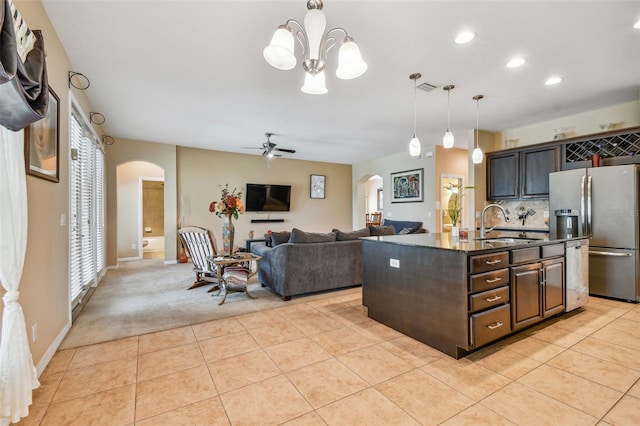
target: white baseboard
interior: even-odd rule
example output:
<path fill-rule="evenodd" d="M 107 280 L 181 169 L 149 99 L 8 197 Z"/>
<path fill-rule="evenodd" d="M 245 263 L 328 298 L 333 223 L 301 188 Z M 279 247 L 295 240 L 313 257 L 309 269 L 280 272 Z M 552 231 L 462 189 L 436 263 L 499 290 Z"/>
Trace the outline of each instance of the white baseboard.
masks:
<path fill-rule="evenodd" d="M 110 265 L 106 267 L 106 270 L 114 270 L 118 269 L 118 265 L 117 264 L 115 265 Z"/>
<path fill-rule="evenodd" d="M 56 352 L 71 327 L 71 322 L 69 321 L 63 328 L 59 334 L 54 340 L 45 353 L 36 367 L 37 372 L 37 376 L 40 377 Z"/>
<path fill-rule="evenodd" d="M 177 260 L 165 260 L 164 263 L 166 265 L 173 264 L 177 264 Z"/>
<path fill-rule="evenodd" d="M 144 259 L 141 257 L 129 257 L 125 258 L 119 258 L 116 260 L 121 261 L 127 261 L 140 260 Z"/>

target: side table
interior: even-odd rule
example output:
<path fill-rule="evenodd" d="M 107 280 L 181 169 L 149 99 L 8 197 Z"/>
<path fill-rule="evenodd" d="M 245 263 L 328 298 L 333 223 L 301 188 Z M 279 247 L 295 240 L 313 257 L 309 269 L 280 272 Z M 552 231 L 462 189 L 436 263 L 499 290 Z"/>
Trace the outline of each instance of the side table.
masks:
<path fill-rule="evenodd" d="M 251 253 L 235 253 L 228 257 L 219 256 L 219 257 L 208 256 L 207 261 L 211 264 L 216 266 L 218 282 L 220 286 L 219 294 L 224 290 L 223 300 L 219 302 L 219 306 L 224 303 L 229 292 L 243 292 L 250 298 L 254 299 L 255 297 L 249 293 L 247 286 L 234 283 L 229 283 L 224 279 L 223 272 L 224 267 L 232 265 L 236 265 L 249 262 L 255 262 L 255 269 L 252 271 L 251 267 L 249 267 L 249 273 L 247 276 L 247 280 L 257 274 L 259 262 L 262 257 Z"/>
<path fill-rule="evenodd" d="M 247 253 L 251 253 L 251 246 L 253 243 L 262 242 L 266 243 L 267 241 L 267 240 L 263 238 L 261 239 L 249 239 L 245 240 L 246 244 L 246 251 Z"/>

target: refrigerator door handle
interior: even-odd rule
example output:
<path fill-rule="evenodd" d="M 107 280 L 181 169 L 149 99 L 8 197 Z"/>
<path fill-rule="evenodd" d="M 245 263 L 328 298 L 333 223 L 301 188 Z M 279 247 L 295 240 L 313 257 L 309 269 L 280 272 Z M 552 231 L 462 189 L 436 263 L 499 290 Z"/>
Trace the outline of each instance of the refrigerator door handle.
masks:
<path fill-rule="evenodd" d="M 589 255 L 601 256 L 618 257 L 630 257 L 633 255 L 630 253 L 616 253 L 612 252 L 594 251 L 589 251 Z"/>
<path fill-rule="evenodd" d="M 584 174 L 581 178 L 581 184 L 580 199 L 581 211 L 582 231 L 582 235 L 588 235 L 587 230 L 586 214 L 585 185 L 586 176 Z"/>
<path fill-rule="evenodd" d="M 587 182 L 587 230 L 588 234 L 586 235 L 592 236 L 592 176 L 589 174 Z"/>

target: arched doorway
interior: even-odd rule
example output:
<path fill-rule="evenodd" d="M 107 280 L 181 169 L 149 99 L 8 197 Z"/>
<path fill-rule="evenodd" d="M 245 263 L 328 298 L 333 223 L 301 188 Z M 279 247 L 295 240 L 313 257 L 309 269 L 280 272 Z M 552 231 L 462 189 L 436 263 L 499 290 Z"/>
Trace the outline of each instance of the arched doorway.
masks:
<path fill-rule="evenodd" d="M 164 258 L 165 237 L 164 226 L 164 169 L 152 163 L 143 161 L 132 161 L 118 165 L 116 169 L 117 195 L 117 255 L 118 261 L 158 257 Z M 161 194 L 161 202 L 157 199 Z M 144 207 L 147 203 L 147 213 Z M 146 251 L 149 255 L 145 256 Z"/>

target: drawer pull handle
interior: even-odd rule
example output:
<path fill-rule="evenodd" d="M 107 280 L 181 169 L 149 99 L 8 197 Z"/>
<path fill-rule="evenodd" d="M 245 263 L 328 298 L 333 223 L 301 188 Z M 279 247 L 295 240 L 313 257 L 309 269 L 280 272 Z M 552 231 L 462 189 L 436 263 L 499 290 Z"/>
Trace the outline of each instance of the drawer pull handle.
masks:
<path fill-rule="evenodd" d="M 502 297 L 497 295 L 496 296 L 489 298 L 484 299 L 488 302 L 493 302 L 501 299 Z"/>
<path fill-rule="evenodd" d="M 496 329 L 504 325 L 502 324 L 504 323 L 498 322 L 495 323 L 487 326 L 487 328 L 489 328 L 491 330 Z"/>
<path fill-rule="evenodd" d="M 502 280 L 502 278 L 500 277 L 498 277 L 494 279 L 488 279 L 484 281 L 487 283 L 494 283 Z"/>
<path fill-rule="evenodd" d="M 497 260 L 490 261 L 488 260 L 484 262 L 488 265 L 492 265 L 496 264 L 501 263 L 501 260 L 499 259 L 495 259 Z"/>

